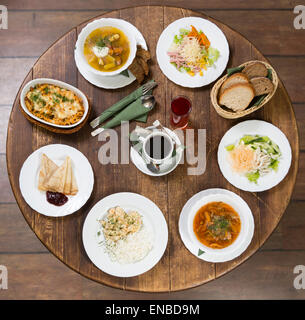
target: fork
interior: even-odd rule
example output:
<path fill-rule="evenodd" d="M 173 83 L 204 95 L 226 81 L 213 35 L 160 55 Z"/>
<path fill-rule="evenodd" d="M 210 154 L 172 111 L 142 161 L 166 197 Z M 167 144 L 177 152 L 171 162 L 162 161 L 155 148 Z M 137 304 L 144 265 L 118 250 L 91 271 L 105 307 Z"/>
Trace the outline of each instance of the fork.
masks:
<path fill-rule="evenodd" d="M 152 89 L 156 86 L 157 86 L 157 83 L 152 80 L 146 83 L 142 86 L 142 91 L 138 96 L 133 94 L 135 93 L 133 92 L 124 98 L 119 101 L 114 105 L 105 111 L 95 119 L 90 122 L 91 127 L 94 128 L 100 125 L 101 123 L 100 118 L 105 112 L 109 112 L 110 114 L 110 116 L 118 111 L 119 111 L 138 98 L 143 95 L 145 95 Z M 110 109 L 113 108 L 116 104 L 120 104 L 118 103 L 122 103 L 120 109 L 113 111 Z"/>

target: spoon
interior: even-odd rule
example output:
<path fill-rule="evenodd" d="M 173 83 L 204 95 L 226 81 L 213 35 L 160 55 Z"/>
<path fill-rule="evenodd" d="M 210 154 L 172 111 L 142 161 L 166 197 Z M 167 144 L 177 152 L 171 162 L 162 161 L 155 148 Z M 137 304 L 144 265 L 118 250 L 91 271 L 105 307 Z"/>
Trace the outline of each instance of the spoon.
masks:
<path fill-rule="evenodd" d="M 153 173 L 154 173 L 158 174 L 160 172 L 160 168 L 158 164 L 153 164 L 155 163 L 151 162 L 147 164 L 146 165 L 147 169 L 151 171 Z"/>
<path fill-rule="evenodd" d="M 153 95 L 145 95 L 141 97 L 141 101 L 143 106 L 148 109 L 150 110 L 154 107 L 156 103 L 155 98 Z"/>

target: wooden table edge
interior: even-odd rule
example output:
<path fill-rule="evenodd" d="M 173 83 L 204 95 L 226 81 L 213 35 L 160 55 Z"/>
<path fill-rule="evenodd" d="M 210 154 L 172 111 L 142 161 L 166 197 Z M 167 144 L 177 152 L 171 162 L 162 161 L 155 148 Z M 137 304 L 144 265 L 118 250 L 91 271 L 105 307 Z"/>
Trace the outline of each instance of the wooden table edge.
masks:
<path fill-rule="evenodd" d="M 260 244 L 258 249 L 252 253 L 242 261 L 238 263 L 224 273 L 217 276 L 215 271 L 214 277 L 195 285 L 179 289 L 159 291 L 140 290 L 129 288 L 127 289 L 122 287 L 116 286 L 111 283 L 103 283 L 93 277 L 88 276 L 79 272 L 77 269 L 72 267 L 62 260 L 60 258 L 47 244 L 45 244 L 33 230 L 29 222 L 21 210 L 20 200 L 24 202 L 22 195 L 18 193 L 18 186 L 16 187 L 12 178 L 12 173 L 9 161 L 8 162 L 10 140 L 9 142 L 9 137 L 12 133 L 9 125 L 7 131 L 6 155 L 6 159 L 8 175 L 11 187 L 18 206 L 27 223 L 38 239 L 59 261 L 63 263 L 75 272 L 88 279 L 112 288 L 134 292 L 153 293 L 161 293 L 177 292 L 195 288 L 205 284 L 213 280 L 218 279 L 241 265 L 256 254 L 273 233 L 277 227 L 291 200 L 292 194 L 295 187 L 296 180 L 299 164 L 299 155 L 300 151 L 299 146 L 299 131 L 292 102 L 280 77 L 279 76 L 280 84 L 283 86 L 285 94 L 288 99 L 290 104 L 297 135 L 297 139 L 295 143 L 296 148 L 295 161 L 296 169 L 292 178 L 293 182 L 290 192 L 290 195 L 285 207 L 278 220 L 273 230 Z M 19 88 L 18 92 L 14 101 L 9 120 L 10 124 L 11 115 L 19 97 L 21 91 L 26 82 L 26 78 L 32 73 L 32 79 L 33 77 L 33 69 L 43 55 L 55 44 L 68 34 L 74 30 L 77 32 L 77 28 L 82 25 L 112 12 L 127 9 L 147 7 L 173 8 L 187 10 L 204 16 L 210 20 L 226 25 L 230 29 L 240 35 L 244 39 L 250 43 L 252 47 L 256 50 L 270 63 L 268 59 L 246 38 L 238 31 L 224 23 L 210 16 L 203 12 L 169 5 L 165 6 L 155 5 L 143 5 L 141 6 L 130 6 L 106 12 L 89 19 L 72 28 L 61 36 L 46 49 L 35 62 L 33 66 L 30 70 Z M 217 263 L 214 263 L 214 270 L 216 270 Z"/>

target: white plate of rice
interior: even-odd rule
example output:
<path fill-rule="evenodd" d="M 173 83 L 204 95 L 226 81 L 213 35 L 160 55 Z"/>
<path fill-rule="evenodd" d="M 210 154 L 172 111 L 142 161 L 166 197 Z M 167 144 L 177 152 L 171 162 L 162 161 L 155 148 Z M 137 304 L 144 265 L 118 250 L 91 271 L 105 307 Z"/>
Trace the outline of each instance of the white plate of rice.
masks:
<path fill-rule="evenodd" d="M 259 120 L 247 120 L 236 125 L 227 131 L 221 140 L 218 149 L 218 163 L 223 176 L 234 186 L 244 191 L 257 192 L 261 192 L 272 188 L 280 183 L 284 179 L 288 172 L 291 165 L 292 157 L 291 148 L 288 140 L 284 133 L 278 128 L 270 123 Z M 247 135 L 253 135 L 266 136 L 272 140 L 279 147 L 281 154 L 278 164 L 277 170 L 269 170 L 270 172 L 261 176 L 257 181 L 257 183 L 249 181 L 247 177 L 238 173 L 233 170 L 229 160 L 229 153 L 226 149 L 229 145 L 234 144 L 241 138 Z"/>
<path fill-rule="evenodd" d="M 123 192 L 110 195 L 102 199 L 94 205 L 87 216 L 83 228 L 83 242 L 86 253 L 95 266 L 104 272 L 117 277 L 130 277 L 137 276 L 148 271 L 155 266 L 162 257 L 165 251 L 168 240 L 168 230 L 166 221 L 162 212 L 151 200 L 141 195 L 134 193 Z M 141 215 L 142 221 L 142 225 L 139 231 L 129 235 L 122 240 L 117 241 L 115 246 L 109 246 L 104 236 L 102 227 L 99 221 L 107 218 L 109 208 L 120 207 L 127 213 L 132 211 L 136 211 Z"/>

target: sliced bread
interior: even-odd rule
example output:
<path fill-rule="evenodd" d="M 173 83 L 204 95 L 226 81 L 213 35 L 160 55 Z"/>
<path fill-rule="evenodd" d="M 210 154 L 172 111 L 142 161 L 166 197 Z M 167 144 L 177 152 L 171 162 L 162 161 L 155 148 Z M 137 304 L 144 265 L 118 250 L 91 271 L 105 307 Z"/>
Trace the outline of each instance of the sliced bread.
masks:
<path fill-rule="evenodd" d="M 242 73 L 235 73 L 226 79 L 223 83 L 219 91 L 219 95 L 220 95 L 227 89 L 233 85 L 239 83 L 249 83 L 248 79 L 246 75 Z"/>
<path fill-rule="evenodd" d="M 250 81 L 253 86 L 255 93 L 256 97 L 257 96 L 265 94 L 268 94 L 272 92 L 274 88 L 272 81 L 265 77 L 255 77 L 257 78 L 252 78 Z"/>
<path fill-rule="evenodd" d="M 249 79 L 251 79 L 255 77 L 266 77 L 268 73 L 268 71 L 266 67 L 263 63 L 259 62 L 255 62 L 251 64 L 246 66 L 242 71 L 242 73 L 246 74 Z"/>
<path fill-rule="evenodd" d="M 233 85 L 224 91 L 220 96 L 219 101 L 220 105 L 223 105 L 230 109 L 234 111 L 241 111 L 246 109 L 249 105 L 253 98 L 254 98 L 255 94 L 254 90 L 251 84 L 245 83 L 238 83 Z"/>

